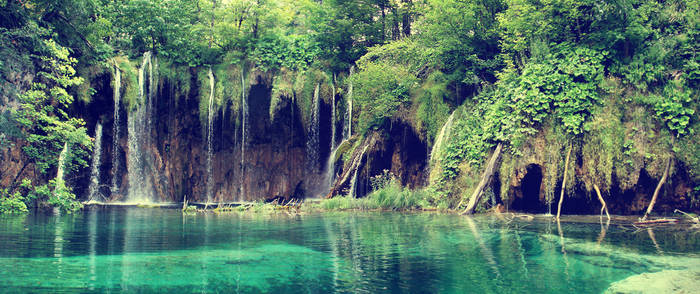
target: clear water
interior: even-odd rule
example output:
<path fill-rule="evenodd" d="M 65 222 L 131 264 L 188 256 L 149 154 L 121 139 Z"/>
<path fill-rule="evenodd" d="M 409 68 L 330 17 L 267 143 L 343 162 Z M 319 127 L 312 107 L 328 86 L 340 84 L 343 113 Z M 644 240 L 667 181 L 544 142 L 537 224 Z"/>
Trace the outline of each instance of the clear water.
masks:
<path fill-rule="evenodd" d="M 670 229 L 654 230 L 656 245 L 646 230 L 636 231 L 629 227 L 611 225 L 603 235 L 599 224 L 561 223 L 561 232 L 554 222 L 505 221 L 491 216 L 468 217 L 427 213 L 337 213 L 289 215 L 283 213 L 272 215 L 208 214 L 182 215 L 179 210 L 114 207 L 110 208 L 93 208 L 78 214 L 57 216 L 40 214 L 23 217 L 1 217 L 0 225 L 0 292 L 194 292 L 259 293 L 264 292 L 309 293 L 349 292 L 356 293 L 601 293 L 613 282 L 641 273 L 672 269 L 698 269 L 700 238 L 698 232 Z"/>

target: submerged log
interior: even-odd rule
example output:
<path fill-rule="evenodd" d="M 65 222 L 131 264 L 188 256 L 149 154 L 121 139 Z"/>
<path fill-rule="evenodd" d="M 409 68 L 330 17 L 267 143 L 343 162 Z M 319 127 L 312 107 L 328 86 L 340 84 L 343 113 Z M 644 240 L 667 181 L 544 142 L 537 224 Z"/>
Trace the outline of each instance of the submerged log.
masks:
<path fill-rule="evenodd" d="M 635 225 L 654 225 L 667 224 L 671 224 L 679 222 L 679 220 L 678 219 L 666 218 L 662 218 L 664 219 L 645 220 L 641 220 L 637 222 L 634 222 Z"/>
<path fill-rule="evenodd" d="M 499 142 L 487 165 L 485 170 L 479 183 L 472 195 L 466 208 L 463 212 L 463 214 L 472 214 L 475 208 L 481 197 L 483 191 L 486 186 L 493 175 L 495 171 L 495 166 L 497 161 L 500 156 L 503 145 L 503 143 Z"/>
<path fill-rule="evenodd" d="M 560 217 L 561 210 L 563 202 L 564 195 L 566 187 L 566 180 L 567 176 L 570 157 L 573 145 L 570 142 L 569 148 L 565 161 L 565 167 L 563 179 L 562 183 L 562 187 L 558 204 L 557 214 L 556 219 L 558 220 Z"/>

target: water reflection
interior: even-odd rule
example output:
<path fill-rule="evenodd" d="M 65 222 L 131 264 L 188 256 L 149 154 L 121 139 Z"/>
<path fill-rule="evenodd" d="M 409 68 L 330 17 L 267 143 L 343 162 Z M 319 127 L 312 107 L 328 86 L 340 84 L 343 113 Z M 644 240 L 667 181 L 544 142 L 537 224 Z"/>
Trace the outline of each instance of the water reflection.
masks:
<path fill-rule="evenodd" d="M 609 223 L 574 224 L 547 220 L 484 216 L 468 217 L 434 214 L 367 213 L 337 213 L 302 215 L 221 215 L 207 214 L 183 215 L 177 210 L 127 208 L 95 209 L 71 216 L 38 215 L 19 220 L 0 219 L 0 283 L 30 292 L 148 292 L 152 291 L 257 293 L 264 292 L 318 293 L 339 292 L 366 293 L 389 292 L 446 293 L 494 293 L 507 292 L 530 293 L 601 293 L 613 282 L 641 273 L 672 269 L 700 268 L 699 255 L 700 237 L 692 232 L 668 228 L 636 233 Z"/>

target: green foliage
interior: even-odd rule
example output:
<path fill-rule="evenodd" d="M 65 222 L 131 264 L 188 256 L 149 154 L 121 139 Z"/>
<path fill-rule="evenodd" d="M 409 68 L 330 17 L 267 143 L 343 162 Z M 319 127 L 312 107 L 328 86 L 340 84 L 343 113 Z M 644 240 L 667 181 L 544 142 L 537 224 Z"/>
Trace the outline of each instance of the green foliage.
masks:
<path fill-rule="evenodd" d="M 375 191 L 363 198 L 353 198 L 349 196 L 339 196 L 329 199 L 323 200 L 320 204 L 321 208 L 327 210 L 374 210 L 378 209 L 385 210 L 405 210 L 418 209 L 427 207 L 427 201 L 428 193 L 422 190 L 411 190 L 407 188 L 402 188 L 397 182 L 393 181 L 381 189 Z"/>
<path fill-rule="evenodd" d="M 23 214 L 28 212 L 27 206 L 24 201 L 25 199 L 21 195 L 19 191 L 10 194 L 7 189 L 0 189 L 0 215 L 5 214 Z"/>
<path fill-rule="evenodd" d="M 667 127 L 677 136 L 682 136 L 692 134 L 692 129 L 689 129 L 691 118 L 696 111 L 689 106 L 692 101 L 691 92 L 680 87 L 669 84 L 664 91 L 664 98 L 660 99 L 655 103 L 654 108 L 657 117 L 666 123 Z"/>
<path fill-rule="evenodd" d="M 615 164 L 621 163 L 623 154 L 623 147 L 625 136 L 625 131 L 622 122 L 622 117 L 615 102 L 615 98 L 611 97 L 607 97 L 607 104 L 601 108 L 587 126 L 589 130 L 584 136 L 581 150 L 583 165 L 587 172 L 583 174 L 583 181 L 589 191 L 593 191 L 593 184 L 597 185 L 603 191 L 608 190 L 612 183 L 612 176 L 615 168 Z"/>
<path fill-rule="evenodd" d="M 417 24 L 419 33 L 417 39 L 423 52 L 425 63 L 429 64 L 450 75 L 452 80 L 469 85 L 478 85 L 484 82 L 493 82 L 495 78 L 495 73 L 503 67 L 501 59 L 497 57 L 499 53 L 496 15 L 505 8 L 505 4 L 502 0 L 486 1 L 430 0 L 423 10 L 423 16 Z"/>
<path fill-rule="evenodd" d="M 63 211 L 69 213 L 80 210 L 83 206 L 80 202 L 76 201 L 76 196 L 72 192 L 70 188 L 66 187 L 65 182 L 61 178 L 52 179 L 49 183 L 49 187 L 53 188 L 51 192 L 48 195 L 48 199 L 47 203 L 52 206 L 58 208 Z M 37 188 L 36 193 L 40 196 L 46 197 L 48 190 L 44 186 Z"/>
<path fill-rule="evenodd" d="M 44 203 L 68 213 L 76 211 L 82 208 L 82 204 L 75 199 L 75 195 L 71 192 L 69 188 L 65 186 L 65 182 L 61 179 L 53 179 L 47 184 L 36 186 L 30 180 L 25 178 L 14 192 L 10 193 L 8 189 L 0 189 L 0 214 L 19 214 L 28 212 L 28 208 L 34 201 L 38 201 Z"/>
<path fill-rule="evenodd" d="M 360 116 L 358 122 L 359 132 L 364 133 L 369 130 L 382 128 L 394 114 L 398 112 L 400 108 L 409 106 L 410 102 L 410 93 L 416 87 L 417 80 L 413 73 L 408 72 L 405 68 L 392 66 L 384 63 L 369 62 L 360 64 L 360 71 L 350 77 L 354 87 L 353 93 L 354 99 L 361 110 Z"/>
<path fill-rule="evenodd" d="M 66 89 L 80 84 L 83 80 L 75 75 L 74 65 L 76 60 L 70 57 L 67 49 L 57 44 L 52 40 L 45 40 L 44 54 L 38 57 L 41 70 L 30 90 L 21 95 L 20 99 L 21 105 L 14 113 L 14 117 L 21 127 L 29 144 L 22 149 L 36 164 L 40 172 L 46 173 L 49 168 L 57 164 L 58 155 L 67 143 L 71 152 L 67 155 L 67 170 L 74 172 L 77 168 L 87 166 L 88 149 L 92 148 L 92 143 L 83 126 L 84 122 L 80 119 L 70 117 L 67 113 L 68 108 L 73 102 L 73 98 Z"/>
<path fill-rule="evenodd" d="M 417 105 L 416 118 L 417 129 L 422 130 L 426 135 L 427 142 L 434 142 L 442 126 L 450 115 L 450 109 L 447 103 L 451 94 L 447 88 L 448 84 L 447 77 L 440 72 L 436 71 L 429 76 L 427 80 L 419 90 L 418 97 L 414 103 Z"/>
<path fill-rule="evenodd" d="M 121 88 L 120 92 L 121 96 L 120 98 L 123 105 L 129 110 L 137 109 L 136 108 L 139 102 L 139 92 L 140 92 L 138 80 L 138 70 L 134 64 L 127 58 L 122 56 L 114 57 L 114 61 L 117 67 L 121 72 Z"/>
<path fill-rule="evenodd" d="M 281 36 L 274 34 L 270 34 L 259 39 L 254 51 L 252 53 L 252 58 L 261 69 L 266 70 L 277 70 L 283 67 L 293 70 L 304 70 L 309 66 L 320 51 L 319 46 L 308 36 L 301 35 Z"/>
<path fill-rule="evenodd" d="M 603 70 L 602 61 L 605 54 L 584 47 L 573 47 L 569 44 L 563 44 L 552 47 L 551 53 L 547 54 L 544 60 L 536 60 L 525 65 L 521 76 L 516 79 L 517 88 L 507 92 L 511 97 L 513 111 L 524 122 L 523 127 L 537 127 L 549 114 L 555 114 L 565 127 L 568 134 L 576 136 L 584 132 L 584 123 L 591 117 L 591 109 L 599 102 L 598 87 L 602 79 Z"/>

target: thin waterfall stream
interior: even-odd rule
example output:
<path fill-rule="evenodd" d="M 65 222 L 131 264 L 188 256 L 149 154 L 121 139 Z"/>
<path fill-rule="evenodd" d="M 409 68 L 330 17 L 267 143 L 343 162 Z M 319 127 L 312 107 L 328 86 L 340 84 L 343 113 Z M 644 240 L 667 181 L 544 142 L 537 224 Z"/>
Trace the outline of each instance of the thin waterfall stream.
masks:
<path fill-rule="evenodd" d="M 333 182 L 335 179 L 335 159 L 337 151 L 339 145 L 336 145 L 336 81 L 336 77 L 334 73 L 333 80 L 331 97 L 332 95 L 331 104 L 331 124 L 332 128 L 331 135 L 331 147 L 329 155 L 324 170 L 324 181 L 326 190 L 323 192 L 328 192 L 332 188 Z M 321 197 L 325 196 L 322 193 L 320 196 Z"/>
<path fill-rule="evenodd" d="M 102 196 L 99 191 L 100 177 L 100 169 L 102 146 L 102 125 L 98 122 L 95 128 L 94 146 L 91 165 L 91 174 L 89 188 L 89 202 L 95 202 L 101 200 L 99 197 Z"/>
<path fill-rule="evenodd" d="M 348 86 L 346 102 L 347 103 L 346 118 L 346 127 L 344 133 L 343 139 L 348 140 L 352 135 L 352 129 L 353 107 L 353 86 L 352 82 L 349 82 Z M 354 66 L 351 66 L 349 72 L 349 77 L 354 74 Z"/>
<path fill-rule="evenodd" d="M 208 102 L 208 108 L 207 135 L 207 160 L 206 158 L 207 180 L 206 191 L 207 203 L 212 202 L 213 185 L 212 162 L 212 156 L 213 152 L 212 148 L 213 126 L 213 119 L 214 113 L 213 108 L 214 92 L 214 88 L 215 84 L 214 77 L 211 67 L 210 66 L 208 73 L 210 89 L 209 101 Z"/>
<path fill-rule="evenodd" d="M 119 113 L 120 109 L 120 101 L 121 75 L 121 71 L 115 64 L 114 73 L 113 97 L 114 103 L 114 120 L 113 125 L 112 160 L 112 171 L 111 190 L 111 194 L 117 194 L 119 191 L 118 181 L 119 165 L 119 129 L 120 117 Z"/>
<path fill-rule="evenodd" d="M 307 142 L 306 146 L 307 156 L 307 161 L 309 168 L 315 171 L 319 170 L 318 169 L 319 157 L 319 148 L 320 140 L 319 136 L 320 118 L 320 92 L 320 83 L 317 83 L 314 91 L 313 98 L 313 103 L 312 107 L 311 120 L 309 126 Z"/>
<path fill-rule="evenodd" d="M 57 172 L 56 179 L 61 179 L 59 180 L 65 181 L 65 163 L 66 157 L 68 153 L 69 147 L 67 141 L 64 145 L 59 157 L 57 165 Z"/>
<path fill-rule="evenodd" d="M 241 162 L 240 187 L 239 189 L 240 193 L 238 198 L 239 202 L 245 199 L 245 153 L 247 141 L 247 129 L 249 112 L 246 91 L 245 72 L 244 65 L 241 68 L 241 113 L 242 111 L 241 120 Z"/>

